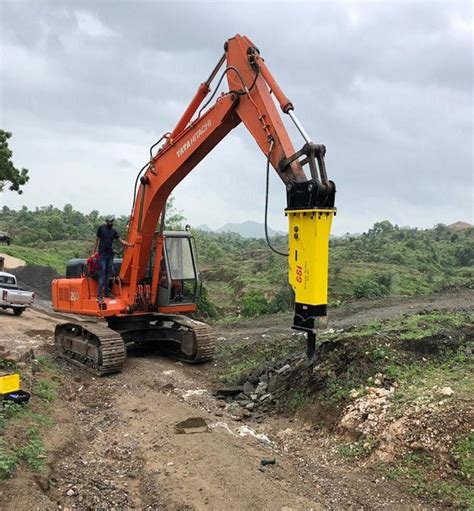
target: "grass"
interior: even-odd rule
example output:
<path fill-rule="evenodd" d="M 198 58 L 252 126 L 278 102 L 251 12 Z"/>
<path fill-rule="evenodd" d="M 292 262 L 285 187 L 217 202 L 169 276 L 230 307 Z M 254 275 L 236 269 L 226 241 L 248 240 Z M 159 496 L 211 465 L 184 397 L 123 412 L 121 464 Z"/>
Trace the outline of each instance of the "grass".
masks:
<path fill-rule="evenodd" d="M 345 458 L 349 460 L 359 460 L 364 458 L 370 455 L 378 445 L 378 441 L 374 438 L 369 436 L 357 442 L 350 443 L 346 443 L 339 446 L 339 451 L 341 455 Z"/>
<path fill-rule="evenodd" d="M 446 351 L 433 359 L 427 359 L 410 363 L 390 363 L 386 369 L 386 374 L 396 380 L 398 384 L 397 391 L 394 396 L 391 413 L 399 417 L 403 415 L 406 408 L 415 401 L 424 402 L 442 402 L 446 404 L 446 397 L 442 394 L 441 389 L 448 386 L 453 390 L 454 399 L 461 400 L 470 400 L 474 394 L 474 382 L 472 376 L 474 366 L 472 357 L 467 355 L 464 346 L 460 346 L 458 349 Z"/>
<path fill-rule="evenodd" d="M 424 338 L 436 336 L 470 324 L 474 324 L 474 314 L 458 312 L 442 311 L 434 311 L 426 314 L 421 313 L 401 316 L 385 321 L 380 321 L 376 320 L 343 332 L 333 333 L 322 333 L 320 337 L 324 340 L 341 340 L 353 338 L 375 337 L 381 339 L 419 340 Z"/>
<path fill-rule="evenodd" d="M 92 241 L 87 242 L 79 240 L 74 240 L 70 241 L 62 241 L 43 243 L 42 248 L 21 246 L 13 244 L 9 246 L 1 246 L 0 251 L 9 255 L 22 259 L 29 265 L 35 265 L 48 266 L 54 269 L 61 275 L 65 274 L 66 261 L 72 258 L 81 257 L 87 257 Z"/>
<path fill-rule="evenodd" d="M 399 482 L 408 488 L 410 492 L 418 496 L 426 498 L 435 502 L 441 502 L 449 507 L 449 509 L 474 509 L 474 493 L 473 486 L 463 478 L 453 477 L 441 481 L 433 472 L 434 462 L 432 458 L 427 454 L 423 453 L 409 452 L 399 459 L 396 464 L 389 465 L 381 464 L 379 468 L 385 473 L 389 479 Z"/>
<path fill-rule="evenodd" d="M 288 407 L 291 411 L 295 411 L 311 402 L 311 397 L 308 393 L 303 390 L 295 389 L 292 394 L 289 398 L 288 403 Z"/>
<path fill-rule="evenodd" d="M 51 373 L 55 373 L 54 374 L 58 373 L 58 369 L 56 365 L 48 357 L 42 355 L 38 355 L 37 357 L 36 355 L 36 359 L 42 368 L 45 369 Z"/>
<path fill-rule="evenodd" d="M 456 457 L 462 476 L 471 481 L 474 481 L 474 434 L 472 432 L 458 439 L 458 440 L 453 451 Z"/>
<path fill-rule="evenodd" d="M 43 468 L 44 462 L 42 456 L 45 449 L 39 430 L 35 427 L 31 427 L 26 431 L 27 439 L 27 443 L 16 450 L 19 459 L 24 461 L 29 468 L 35 471 L 39 471 Z"/>
<path fill-rule="evenodd" d="M 474 477 L 474 434 L 465 432 L 467 411 L 474 394 L 473 361 L 469 346 L 469 338 L 474 322 L 474 314 L 445 311 L 405 315 L 382 321 L 374 321 L 342 332 L 328 333 L 320 337 L 323 342 L 311 380 L 297 381 L 285 396 L 278 396 L 278 405 L 296 414 L 302 407 L 317 420 L 329 418 L 349 402 L 351 391 L 355 389 L 359 397 L 364 395 L 369 387 L 374 386 L 375 375 L 380 372 L 385 379 L 397 385 L 390 398 L 386 418 L 388 424 L 419 409 L 438 428 L 450 428 L 452 414 L 462 421 L 450 431 L 453 443 L 445 446 L 447 453 L 411 451 L 404 438 L 398 438 L 401 443 L 392 463 L 381 465 L 386 476 L 398 481 L 410 492 L 435 503 L 441 503 L 451 509 L 474 508 L 472 484 Z M 268 335 L 262 343 L 257 340 L 219 347 L 218 365 L 222 367 L 222 378 L 240 384 L 257 367 L 261 369 L 270 361 L 283 359 L 294 354 L 303 356 L 304 342 L 302 338 Z M 378 447 L 378 432 L 354 442 L 337 445 L 341 457 L 353 463 L 369 457 Z M 440 391 L 445 387 L 451 387 L 454 393 L 449 398 Z M 446 454 L 451 468 L 446 471 Z"/>
<path fill-rule="evenodd" d="M 40 471 L 44 463 L 43 454 L 45 449 L 41 433 L 43 429 L 51 426 L 53 422 L 48 416 L 31 411 L 27 406 L 13 405 L 9 405 L 5 411 L 2 424 L 2 429 L 3 433 L 14 432 L 15 439 L 7 444 L 5 440 L 0 439 L 0 480 L 4 480 L 8 478 L 13 474 L 18 463 L 24 462 L 31 470 Z"/>
<path fill-rule="evenodd" d="M 51 410 L 50 405 L 57 397 L 60 383 L 54 378 L 57 378 L 58 370 L 54 363 L 45 357 L 37 357 L 42 368 L 41 377 L 33 386 L 31 390 L 32 398 L 28 404 L 20 405 L 9 403 L 0 409 L 0 480 L 5 480 L 13 475 L 17 466 L 21 464 L 34 471 L 41 471 L 44 465 L 45 457 L 45 448 L 43 439 L 46 430 L 52 426 L 54 422 L 51 417 Z M 30 381 L 26 372 L 22 377 L 23 382 Z M 9 369 L 15 369 L 14 365 Z"/>
<path fill-rule="evenodd" d="M 417 314 L 399 317 L 385 321 L 374 321 L 346 331 L 319 335 L 321 342 L 326 346 L 319 358 L 315 372 L 322 382 L 316 398 L 336 406 L 348 400 L 351 390 L 356 389 L 362 396 L 367 385 L 372 385 L 371 378 L 379 372 L 395 380 L 398 384 L 394 413 L 401 414 L 407 405 L 421 396 L 430 394 L 435 402 L 444 398 L 435 388 L 451 386 L 458 398 L 467 400 L 474 391 L 474 384 L 469 376 L 472 366 L 472 358 L 466 355 L 462 337 L 464 328 L 474 323 L 474 316 L 469 314 L 435 311 L 428 314 Z M 216 356 L 222 381 L 235 383 L 243 380 L 254 370 L 271 362 L 304 353 L 304 339 L 299 336 L 286 337 L 268 336 L 263 343 L 258 340 L 229 345 L 220 345 Z M 433 353 L 427 353 L 425 358 L 413 348 L 419 347 L 419 343 L 437 336 L 441 339 L 434 344 Z M 290 408 L 297 409 L 301 397 L 295 397 Z M 443 345 L 443 339 L 448 339 L 453 345 Z M 311 399 L 307 394 L 305 402 Z"/>
<path fill-rule="evenodd" d="M 5 441 L 2 439 L 0 439 L 0 481 L 4 480 L 10 477 L 14 473 L 16 466 L 18 462 L 18 457 L 15 452 L 13 452 L 5 446 Z"/>
<path fill-rule="evenodd" d="M 46 379 L 42 379 L 35 385 L 34 390 L 35 395 L 41 399 L 45 401 L 50 402 L 54 401 L 57 397 L 57 392 L 59 385 L 57 381 Z"/>

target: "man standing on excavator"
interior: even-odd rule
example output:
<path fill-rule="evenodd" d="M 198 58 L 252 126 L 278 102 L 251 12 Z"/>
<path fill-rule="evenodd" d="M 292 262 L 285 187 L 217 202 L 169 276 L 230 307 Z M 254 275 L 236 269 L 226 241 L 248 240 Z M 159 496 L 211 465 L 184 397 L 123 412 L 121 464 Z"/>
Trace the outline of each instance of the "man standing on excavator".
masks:
<path fill-rule="evenodd" d="M 133 247 L 133 244 L 129 243 L 121 238 L 116 230 L 113 226 L 115 219 L 115 215 L 108 215 L 105 217 L 106 223 L 100 226 L 97 231 L 92 257 L 95 257 L 98 248 L 99 260 L 98 302 L 103 301 L 103 296 L 113 298 L 110 291 L 110 277 L 112 272 L 114 255 L 113 248 L 113 241 L 117 240 L 125 247 Z"/>

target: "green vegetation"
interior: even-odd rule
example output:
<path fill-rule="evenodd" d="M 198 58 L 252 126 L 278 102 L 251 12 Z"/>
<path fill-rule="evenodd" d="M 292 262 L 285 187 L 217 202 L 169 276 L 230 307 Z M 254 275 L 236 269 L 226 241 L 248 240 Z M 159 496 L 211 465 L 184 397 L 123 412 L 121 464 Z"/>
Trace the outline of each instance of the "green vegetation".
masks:
<path fill-rule="evenodd" d="M 26 431 L 27 443 L 17 449 L 18 458 L 25 461 L 28 467 L 33 470 L 38 471 L 42 469 L 44 462 L 41 457 L 44 451 L 44 445 L 39 433 L 38 427 L 31 427 Z"/>
<path fill-rule="evenodd" d="M 34 392 L 36 396 L 45 401 L 50 402 L 54 401 L 57 397 L 57 391 L 59 384 L 57 381 L 46 379 L 42 379 L 36 384 L 34 388 Z"/>
<path fill-rule="evenodd" d="M 18 464 L 22 464 L 34 471 L 41 471 L 43 467 L 45 458 L 44 454 L 45 450 L 43 439 L 45 431 L 53 425 L 53 421 L 50 416 L 50 403 L 56 399 L 59 383 L 53 379 L 57 377 L 57 369 L 53 362 L 45 357 L 40 357 L 39 361 L 42 368 L 41 375 L 31 391 L 33 398 L 28 404 L 22 405 L 7 403 L 0 411 L 0 482 L 12 476 Z M 22 381 L 29 381 L 28 375 L 23 375 Z M 10 366 L 10 370 L 15 368 Z"/>
<path fill-rule="evenodd" d="M 42 413 L 32 412 L 27 406 L 13 405 L 9 405 L 3 413 L 3 420 L 0 425 L 0 429 L 3 434 L 11 437 L 8 443 L 2 439 L 0 442 L 0 481 L 6 479 L 12 475 L 18 463 L 24 462 L 30 469 L 37 471 L 42 469 L 44 462 L 43 456 L 44 450 L 44 444 L 42 438 L 42 430 L 52 425 L 52 421 L 46 414 Z"/>
<path fill-rule="evenodd" d="M 365 385 L 371 382 L 367 379 L 380 372 L 398 382 L 394 411 L 401 415 L 405 407 L 415 399 L 428 393 L 433 394 L 432 400 L 442 400 L 442 395 L 433 393 L 433 388 L 451 386 L 459 398 L 468 398 L 474 391 L 474 384 L 469 375 L 473 368 L 472 357 L 467 353 L 468 332 L 474 325 L 474 315 L 458 312 L 434 311 L 430 313 L 407 315 L 384 321 L 375 321 L 347 331 L 330 334 L 322 334 L 321 339 L 329 351 L 325 356 L 320 371 L 325 371 L 336 368 L 333 374 L 325 379 L 325 398 L 336 403 L 347 399 L 351 390 L 356 389 L 362 392 Z M 338 367 L 342 359 L 346 363 L 342 372 Z"/>
<path fill-rule="evenodd" d="M 22 250 L 32 248 L 32 252 L 24 251 L 25 259 L 30 264 L 41 264 L 41 262 L 34 262 L 30 258 L 37 249 L 44 250 L 44 257 L 56 251 L 58 247 L 62 251 L 61 255 L 66 257 L 62 264 L 63 269 L 67 258 L 88 256 L 92 247 L 97 228 L 105 221 L 98 211 L 94 210 L 88 214 L 84 214 L 74 209 L 71 204 L 66 204 L 62 210 L 51 205 L 29 210 L 25 205 L 18 211 L 3 206 L 0 221 L 0 230 L 10 232 L 15 246 L 11 255 L 21 257 Z M 183 219 L 181 213 L 176 211 L 173 205 L 173 197 L 168 201 L 166 228 L 174 229 L 181 226 Z M 128 217 L 125 215 L 116 217 L 115 227 L 124 238 L 127 232 Z"/>
<path fill-rule="evenodd" d="M 4 480 L 12 475 L 16 467 L 18 460 L 17 454 L 13 452 L 6 448 L 4 439 L 0 439 L 0 481 Z"/>
<path fill-rule="evenodd" d="M 296 388 L 289 397 L 288 402 L 288 408 L 294 412 L 311 402 L 311 399 L 305 389 L 301 390 Z"/>
<path fill-rule="evenodd" d="M 434 461 L 427 453 L 408 452 L 393 465 L 381 465 L 380 469 L 385 472 L 388 478 L 396 481 L 408 487 L 409 491 L 416 495 L 424 497 L 434 501 L 441 501 L 451 509 L 473 509 L 474 505 L 474 493 L 469 480 L 457 477 L 451 477 L 446 480 L 441 480 L 433 476 Z"/>
<path fill-rule="evenodd" d="M 269 309 L 269 303 L 266 298 L 263 292 L 257 289 L 253 289 L 244 294 L 241 301 L 242 305 L 242 309 L 241 311 L 244 316 L 249 317 L 262 315 L 267 313 Z"/>
<path fill-rule="evenodd" d="M 22 191 L 21 188 L 29 179 L 28 170 L 24 168 L 20 170 L 15 167 L 12 160 L 13 153 L 9 147 L 8 142 L 12 135 L 11 133 L 0 129 L 0 192 L 2 192 L 7 185 L 9 190 L 14 191 L 21 195 Z"/>
<path fill-rule="evenodd" d="M 455 447 L 454 452 L 457 458 L 459 468 L 461 472 L 462 476 L 472 481 L 474 478 L 474 433 L 472 432 L 459 439 Z"/>
<path fill-rule="evenodd" d="M 453 230 L 441 224 L 432 229 L 421 230 L 396 226 L 387 221 L 377 223 L 367 232 L 357 236 L 348 235 L 330 240 L 330 275 L 329 299 L 332 306 L 349 299 L 376 299 L 381 297 L 429 294 L 454 286 L 474 287 L 474 228 Z M 246 239 L 234 233 L 214 233 L 195 231 L 195 236 L 199 260 L 206 288 L 199 304 L 202 315 L 207 318 L 252 317 L 291 309 L 293 302 L 292 292 L 287 283 L 287 259 L 271 252 L 263 239 Z M 0 218 L 0 230 L 13 233 L 13 242 L 11 246 L 2 247 L 2 251 L 25 260 L 29 263 L 50 266 L 62 275 L 67 259 L 89 256 L 97 226 L 103 221 L 97 210 L 85 215 L 67 204 L 63 209 L 47 206 L 30 211 L 25 206 L 17 212 L 4 206 Z M 167 221 L 167 228 L 179 228 L 183 223 L 183 216 L 174 210 L 171 199 Z M 118 230 L 124 237 L 127 231 L 127 216 L 120 216 L 115 224 Z M 286 251 L 286 237 L 278 236 L 271 241 L 280 251 Z"/>
<path fill-rule="evenodd" d="M 352 460 L 357 460 L 365 458 L 371 454 L 378 444 L 377 440 L 369 436 L 368 436 L 363 439 L 356 442 L 350 443 L 345 443 L 339 446 L 339 451 L 342 456 L 347 459 Z"/>
<path fill-rule="evenodd" d="M 467 346 L 470 329 L 474 328 L 474 315 L 460 312 L 434 311 L 429 313 L 400 316 L 386 321 L 375 321 L 340 332 L 322 332 L 319 337 L 321 354 L 315 372 L 321 380 L 317 398 L 337 406 L 348 400 L 351 390 L 356 389 L 361 395 L 373 376 L 379 372 L 399 382 L 397 393 L 397 412 L 402 413 L 406 404 L 436 387 L 450 386 L 460 398 L 468 398 L 474 391 L 474 384 L 469 375 L 473 368 L 473 361 Z M 278 335 L 268 336 L 263 344 L 252 338 L 247 341 L 236 344 L 220 344 L 217 355 L 218 365 L 221 369 L 221 377 L 224 381 L 233 382 L 241 381 L 255 369 L 288 357 L 298 356 L 305 349 L 304 335 L 296 334 L 290 337 Z M 434 393 L 433 400 L 441 400 L 443 395 Z"/>
<path fill-rule="evenodd" d="M 83 257 L 88 256 L 92 245 L 91 241 L 58 241 L 41 244 L 41 242 L 38 247 L 20 246 L 13 244 L 9 246 L 4 246 L 0 247 L 1 251 L 9 255 L 25 260 L 28 264 L 32 264 L 51 267 L 59 274 L 64 274 L 66 265 L 66 261 L 72 258 Z"/>
<path fill-rule="evenodd" d="M 332 305 L 354 298 L 374 299 L 387 296 L 405 296 L 434 293 L 448 287 L 457 286 L 474 287 L 474 228 L 454 231 L 441 224 L 432 229 L 400 228 L 385 221 L 377 223 L 368 232 L 358 236 L 347 236 L 330 240 L 330 281 L 329 297 Z M 199 231 L 195 233 L 200 261 L 206 282 L 211 292 L 211 298 L 218 297 L 214 302 L 223 315 L 238 317 L 239 314 L 249 317 L 292 309 L 292 293 L 287 284 L 287 263 L 285 258 L 270 252 L 263 239 L 245 239 L 236 234 L 229 233 L 217 234 Z M 286 251 L 286 238 L 279 236 L 272 241 L 282 251 Z"/>

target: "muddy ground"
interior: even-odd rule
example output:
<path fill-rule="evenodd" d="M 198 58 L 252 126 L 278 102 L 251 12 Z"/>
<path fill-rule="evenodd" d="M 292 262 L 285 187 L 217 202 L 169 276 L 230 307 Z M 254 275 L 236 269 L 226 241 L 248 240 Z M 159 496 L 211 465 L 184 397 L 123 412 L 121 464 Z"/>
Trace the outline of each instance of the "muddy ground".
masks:
<path fill-rule="evenodd" d="M 131 352 L 122 373 L 99 379 L 58 361 L 58 379 L 61 383 L 60 397 L 50 405 L 54 424 L 49 430 L 46 439 L 45 467 L 39 475 L 23 467 L 10 479 L 0 484 L 0 509 L 167 509 L 258 510 L 437 509 L 407 493 L 396 482 L 386 480 L 378 471 L 334 462 L 320 437 L 316 442 L 311 426 L 302 418 L 265 415 L 235 421 L 212 394 L 216 387 L 215 363 L 199 366 L 189 366 L 151 354 L 144 356 Z M 474 291 L 463 291 L 431 297 L 348 304 L 332 311 L 329 327 L 344 327 L 374 318 L 379 319 L 430 308 L 465 309 L 474 303 Z M 0 344 L 13 351 L 20 344 L 53 358 L 52 332 L 59 319 L 39 310 L 29 310 L 19 318 L 0 310 Z M 263 343 L 267 336 L 289 332 L 290 317 L 283 315 L 218 327 L 220 342 L 235 342 L 250 338 Z M 206 420 L 208 431 L 191 434 L 178 434 L 176 424 L 192 416 Z M 275 464 L 262 466 L 262 460 L 275 460 Z"/>

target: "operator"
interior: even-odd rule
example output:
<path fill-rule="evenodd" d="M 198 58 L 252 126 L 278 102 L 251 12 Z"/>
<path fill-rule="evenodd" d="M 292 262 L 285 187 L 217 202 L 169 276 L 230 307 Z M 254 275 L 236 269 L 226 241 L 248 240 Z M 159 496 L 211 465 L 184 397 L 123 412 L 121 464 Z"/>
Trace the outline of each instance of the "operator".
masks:
<path fill-rule="evenodd" d="M 106 223 L 98 227 L 92 257 L 96 254 L 98 247 L 99 260 L 98 302 L 102 302 L 104 296 L 112 299 L 113 297 L 110 291 L 110 278 L 112 270 L 114 254 L 113 249 L 113 241 L 117 240 L 125 247 L 133 247 L 134 245 L 122 239 L 119 235 L 117 231 L 113 226 L 115 219 L 115 215 L 108 215 L 105 217 Z"/>

